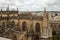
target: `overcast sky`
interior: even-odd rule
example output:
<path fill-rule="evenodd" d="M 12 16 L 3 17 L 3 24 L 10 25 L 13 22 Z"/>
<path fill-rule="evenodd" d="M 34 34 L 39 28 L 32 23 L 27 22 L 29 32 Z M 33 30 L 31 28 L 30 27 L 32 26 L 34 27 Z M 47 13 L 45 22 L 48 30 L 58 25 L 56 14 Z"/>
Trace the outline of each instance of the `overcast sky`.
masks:
<path fill-rule="evenodd" d="M 47 8 L 45 9 L 52 11 L 52 10 L 55 11 L 60 11 L 60 0 L 0 0 L 0 9 L 6 9 L 6 8 L 9 4 L 10 10 L 16 9 L 14 10 L 16 10 L 18 6 L 19 11 L 40 11 L 44 9 L 45 6 Z"/>

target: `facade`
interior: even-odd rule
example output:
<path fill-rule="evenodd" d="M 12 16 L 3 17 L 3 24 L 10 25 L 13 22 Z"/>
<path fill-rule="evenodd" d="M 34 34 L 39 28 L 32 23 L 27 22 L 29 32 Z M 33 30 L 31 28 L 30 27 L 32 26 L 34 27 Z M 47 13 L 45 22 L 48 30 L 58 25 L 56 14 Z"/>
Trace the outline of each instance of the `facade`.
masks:
<path fill-rule="evenodd" d="M 58 12 L 55 12 L 55 14 L 54 13 L 53 11 L 52 14 L 50 14 L 51 13 L 51 11 L 46 11 L 46 9 L 44 9 L 44 11 L 38 11 L 38 12 L 21 12 L 19 13 L 18 11 L 9 11 L 8 9 L 7 11 L 2 11 L 2 10 L 0 11 L 0 35 L 2 37 L 8 38 L 13 40 L 52 40 L 52 33 L 53 33 L 53 30 L 58 34 L 60 33 L 59 28 L 60 28 L 60 25 L 59 24 L 60 24 L 59 17 L 58 17 L 58 20 L 56 20 L 54 21 L 54 19 L 53 19 L 55 16 L 58 16 L 56 13 L 58 13 Z M 41 15 L 37 15 L 33 13 L 41 14 Z M 53 15 L 55 15 L 54 17 Z M 58 26 L 56 26 L 57 24 Z M 60 13 L 60 12 L 59 12 Z M 52 14 L 53 14 L 53 15 Z"/>

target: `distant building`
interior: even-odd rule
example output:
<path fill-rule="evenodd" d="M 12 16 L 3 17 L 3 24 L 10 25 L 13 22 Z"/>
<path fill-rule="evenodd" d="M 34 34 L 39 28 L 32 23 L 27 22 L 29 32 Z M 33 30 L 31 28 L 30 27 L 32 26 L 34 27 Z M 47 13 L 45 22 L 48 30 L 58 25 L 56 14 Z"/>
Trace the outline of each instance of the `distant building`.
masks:
<path fill-rule="evenodd" d="M 54 11 L 46 11 L 46 9 L 43 10 L 45 11 L 41 11 L 29 12 L 20 12 L 20 13 L 17 11 L 9 11 L 9 10 L 7 7 L 7 11 L 2 11 L 4 10 L 0 11 L 0 28 L 1 26 L 0 31 L 0 36 L 2 37 L 9 38 L 15 40 L 50 40 L 48 39 L 52 40 L 52 36 L 53 30 L 57 33 L 55 34 L 59 34 L 60 32 L 59 30 L 60 26 L 60 16 L 59 18 L 60 13 L 59 15 L 60 12 Z"/>

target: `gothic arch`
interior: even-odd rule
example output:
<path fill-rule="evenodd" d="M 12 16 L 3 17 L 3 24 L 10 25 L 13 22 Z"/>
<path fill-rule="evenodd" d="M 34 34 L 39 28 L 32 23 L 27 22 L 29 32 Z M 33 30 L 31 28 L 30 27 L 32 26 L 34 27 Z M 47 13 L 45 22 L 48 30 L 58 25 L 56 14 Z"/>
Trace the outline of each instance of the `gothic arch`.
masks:
<path fill-rule="evenodd" d="M 38 23 L 36 23 L 35 27 L 35 31 L 38 32 L 40 32 L 40 24 Z"/>
<path fill-rule="evenodd" d="M 22 23 L 22 30 L 25 31 L 26 31 L 27 27 L 26 25 L 27 25 L 25 21 L 23 22 Z"/>

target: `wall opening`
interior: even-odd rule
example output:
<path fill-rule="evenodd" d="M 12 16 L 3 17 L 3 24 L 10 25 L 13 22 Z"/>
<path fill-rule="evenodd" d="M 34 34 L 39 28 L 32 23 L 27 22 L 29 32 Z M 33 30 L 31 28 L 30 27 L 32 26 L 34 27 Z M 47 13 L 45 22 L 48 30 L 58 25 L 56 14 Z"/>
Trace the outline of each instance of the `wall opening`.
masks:
<path fill-rule="evenodd" d="M 36 23 L 36 27 L 35 28 L 36 32 L 40 32 L 40 24 L 38 23 Z"/>
<path fill-rule="evenodd" d="M 23 22 L 22 25 L 22 30 L 25 31 L 27 30 L 27 28 L 26 24 L 27 26 L 26 22 Z"/>

